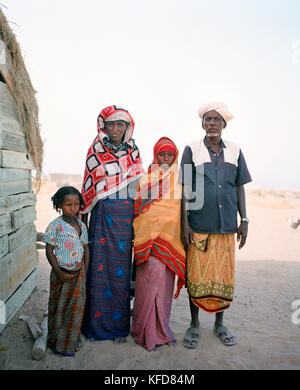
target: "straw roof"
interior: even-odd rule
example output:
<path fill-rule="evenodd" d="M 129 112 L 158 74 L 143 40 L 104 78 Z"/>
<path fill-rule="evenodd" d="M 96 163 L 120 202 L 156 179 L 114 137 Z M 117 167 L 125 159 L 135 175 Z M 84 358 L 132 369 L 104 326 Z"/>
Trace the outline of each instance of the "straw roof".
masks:
<path fill-rule="evenodd" d="M 38 105 L 35 96 L 36 92 L 33 87 L 24 63 L 19 45 L 13 32 L 11 29 L 5 16 L 0 8 L 0 39 L 5 43 L 7 58 L 9 65 L 9 73 L 11 81 L 10 89 L 15 100 L 18 112 L 19 119 L 23 127 L 28 150 L 34 162 L 36 169 L 36 178 L 35 188 L 39 189 L 42 170 L 43 156 L 43 142 L 40 135 L 40 128 L 38 116 L 39 112 Z"/>

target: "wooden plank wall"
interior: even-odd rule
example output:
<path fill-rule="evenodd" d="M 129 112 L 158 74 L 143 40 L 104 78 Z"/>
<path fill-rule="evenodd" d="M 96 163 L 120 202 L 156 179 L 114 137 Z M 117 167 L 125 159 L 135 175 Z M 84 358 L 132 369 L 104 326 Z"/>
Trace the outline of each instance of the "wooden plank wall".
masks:
<path fill-rule="evenodd" d="M 36 286 L 39 280 L 38 257 L 36 246 L 36 231 L 34 223 L 36 216 L 36 195 L 32 192 L 31 171 L 34 167 L 33 161 L 27 150 L 25 136 L 18 118 L 15 102 L 11 94 L 7 84 L 0 82 L 0 300 L 5 302 L 7 323 L 0 325 L 0 333 L 20 308 Z"/>

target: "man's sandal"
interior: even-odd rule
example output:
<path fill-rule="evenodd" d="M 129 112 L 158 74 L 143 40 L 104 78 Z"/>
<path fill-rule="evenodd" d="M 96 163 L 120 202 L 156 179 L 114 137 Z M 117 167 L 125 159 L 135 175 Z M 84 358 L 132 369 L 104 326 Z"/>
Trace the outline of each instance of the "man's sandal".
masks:
<path fill-rule="evenodd" d="M 186 348 L 193 349 L 197 348 L 198 346 L 198 341 L 200 334 L 200 330 L 199 328 L 191 327 L 189 328 L 188 328 L 185 334 L 183 344 Z"/>
<path fill-rule="evenodd" d="M 237 342 L 235 338 L 231 333 L 226 326 L 222 325 L 220 325 L 216 330 L 216 326 L 214 326 L 214 332 L 224 345 L 228 346 L 232 346 L 236 344 L 237 344 Z"/>

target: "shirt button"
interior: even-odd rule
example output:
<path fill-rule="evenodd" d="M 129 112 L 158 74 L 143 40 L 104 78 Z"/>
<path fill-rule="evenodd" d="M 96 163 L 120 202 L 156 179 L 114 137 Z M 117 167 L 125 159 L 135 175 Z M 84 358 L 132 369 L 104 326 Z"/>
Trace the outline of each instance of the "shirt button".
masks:
<path fill-rule="evenodd" d="M 222 185 L 219 185 L 219 188 L 222 188 Z"/>
<path fill-rule="evenodd" d="M 222 205 L 219 205 L 219 208 L 222 208 Z"/>

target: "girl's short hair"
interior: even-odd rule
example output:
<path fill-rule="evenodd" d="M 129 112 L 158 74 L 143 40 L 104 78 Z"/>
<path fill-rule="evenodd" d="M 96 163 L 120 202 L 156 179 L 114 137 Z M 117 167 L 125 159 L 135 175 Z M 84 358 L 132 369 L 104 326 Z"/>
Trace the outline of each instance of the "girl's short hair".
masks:
<path fill-rule="evenodd" d="M 66 186 L 59 188 L 55 194 L 51 197 L 51 200 L 53 204 L 53 207 L 57 212 L 61 207 L 64 200 L 65 196 L 70 195 L 78 195 L 80 203 L 80 208 L 81 210 L 84 206 L 84 202 L 83 198 L 81 194 L 75 187 L 70 186 Z"/>

